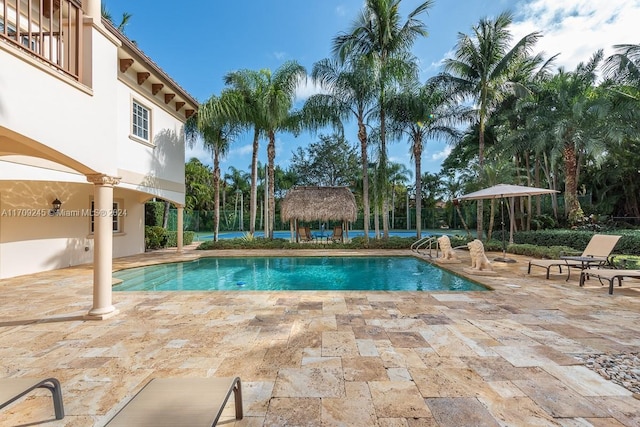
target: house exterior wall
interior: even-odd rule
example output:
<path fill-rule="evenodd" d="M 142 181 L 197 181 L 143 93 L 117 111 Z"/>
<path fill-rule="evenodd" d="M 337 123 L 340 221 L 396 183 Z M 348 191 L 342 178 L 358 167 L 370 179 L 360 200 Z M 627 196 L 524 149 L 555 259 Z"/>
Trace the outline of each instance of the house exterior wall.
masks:
<path fill-rule="evenodd" d="M 35 272 L 91 263 L 93 259 L 94 244 L 90 213 L 93 190 L 92 185 L 59 180 L 53 181 L 24 181 L 16 182 L 0 181 L 0 278 L 12 277 Z M 120 232 L 113 234 L 113 256 L 118 257 L 131 255 L 144 252 L 144 204 L 140 203 L 138 193 L 117 188 L 114 192 L 114 202 L 119 202 L 120 216 L 119 220 Z M 60 214 L 53 217 L 50 213 L 52 200 L 56 197 L 63 202 Z"/>
<path fill-rule="evenodd" d="M 185 111 L 178 112 L 176 104 L 163 103 L 151 94 L 150 82 L 140 85 L 130 71 L 129 75 L 120 68 L 121 40 L 102 26 L 88 18 L 84 31 L 84 77 L 78 82 L 11 45 L 0 42 L 0 193 L 0 278 L 9 277 L 94 262 L 94 242 L 89 211 L 96 186 L 86 180 L 89 175 L 100 174 L 120 178 L 120 183 L 114 186 L 113 197 L 120 210 L 119 230 L 113 234 L 113 258 L 144 252 L 144 202 L 156 196 L 180 204 L 184 203 L 184 132 Z M 131 137 L 131 103 L 134 98 L 151 110 L 151 144 L 144 144 Z M 56 197 L 62 202 L 62 214 L 52 216 L 48 214 Z M 159 71 L 166 90 L 177 90 L 167 82 L 168 76 Z M 135 54 L 139 67 L 146 66 L 144 54 Z M 186 96 L 187 108 L 194 109 L 198 106 Z"/>

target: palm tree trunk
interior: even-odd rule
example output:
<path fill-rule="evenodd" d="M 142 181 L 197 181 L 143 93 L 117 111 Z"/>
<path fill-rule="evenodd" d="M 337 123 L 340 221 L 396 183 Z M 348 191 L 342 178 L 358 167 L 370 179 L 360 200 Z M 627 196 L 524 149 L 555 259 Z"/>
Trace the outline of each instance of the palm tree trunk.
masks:
<path fill-rule="evenodd" d="M 268 174 L 269 178 L 268 189 L 268 223 L 268 238 L 273 239 L 275 212 L 275 173 L 274 166 L 276 153 L 275 152 L 275 133 L 272 131 L 269 132 L 269 141 L 267 150 L 268 160 Z"/>
<path fill-rule="evenodd" d="M 491 240 L 495 221 L 495 199 L 491 199 L 490 204 L 490 220 L 487 235 L 487 240 Z"/>
<path fill-rule="evenodd" d="M 479 153 L 478 157 L 479 171 L 483 171 L 484 159 L 484 141 L 485 137 L 484 133 L 485 129 L 485 118 L 481 111 L 480 117 L 479 130 Z M 479 199 L 477 202 L 477 225 L 476 229 L 477 233 L 477 238 L 482 240 L 483 234 L 483 200 Z"/>
<path fill-rule="evenodd" d="M 563 155 L 565 170 L 565 212 L 570 224 L 574 224 L 581 219 L 582 212 L 579 201 L 577 197 L 577 159 L 575 147 L 572 143 L 565 143 L 563 151 Z"/>
<path fill-rule="evenodd" d="M 254 129 L 253 147 L 251 169 L 251 179 L 250 202 L 250 224 L 249 231 L 251 235 L 255 235 L 255 230 L 257 211 L 257 182 L 258 174 L 257 165 L 259 145 L 259 132 L 257 128 Z"/>
<path fill-rule="evenodd" d="M 358 127 L 358 136 L 361 146 L 362 171 L 363 175 L 362 177 L 363 181 L 363 211 L 364 233 L 365 246 L 369 240 L 370 211 L 369 194 L 368 164 L 367 151 L 367 139 L 366 128 L 363 122 L 359 120 Z"/>
<path fill-rule="evenodd" d="M 218 241 L 219 235 L 220 211 L 220 178 L 219 157 L 218 153 L 214 151 L 214 162 L 213 174 L 214 196 L 214 231 L 213 229 L 214 237 L 214 241 Z"/>
<path fill-rule="evenodd" d="M 419 141 L 415 141 L 413 148 L 413 152 L 415 164 L 415 168 L 416 180 L 415 178 L 416 194 L 416 239 L 421 239 L 421 209 L 422 203 L 421 184 L 421 166 L 422 144 L 422 140 L 417 140 Z"/>
<path fill-rule="evenodd" d="M 389 204 L 387 188 L 386 184 L 387 180 L 387 161 L 386 140 L 385 111 L 383 107 L 381 107 L 380 112 L 380 157 L 380 164 L 381 182 L 383 185 L 381 186 L 382 208 L 383 238 L 387 239 L 389 236 L 389 219 L 388 204 Z M 381 96 L 381 105 L 384 105 L 384 92 Z"/>

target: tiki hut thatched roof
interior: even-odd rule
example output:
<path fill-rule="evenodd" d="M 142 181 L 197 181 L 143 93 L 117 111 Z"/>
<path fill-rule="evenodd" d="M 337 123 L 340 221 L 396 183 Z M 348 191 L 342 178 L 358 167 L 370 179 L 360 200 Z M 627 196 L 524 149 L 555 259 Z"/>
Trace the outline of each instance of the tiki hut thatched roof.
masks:
<path fill-rule="evenodd" d="M 290 189 L 281 204 L 281 217 L 283 221 L 292 220 L 313 221 L 318 220 L 322 221 L 337 220 L 354 222 L 357 218 L 357 207 L 354 195 L 347 187 L 331 187 L 301 186 Z"/>

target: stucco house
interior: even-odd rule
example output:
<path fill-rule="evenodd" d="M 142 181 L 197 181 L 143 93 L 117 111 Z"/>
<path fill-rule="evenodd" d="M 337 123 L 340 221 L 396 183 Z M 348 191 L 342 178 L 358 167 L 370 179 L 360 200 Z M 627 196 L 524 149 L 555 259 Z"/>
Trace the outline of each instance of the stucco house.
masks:
<path fill-rule="evenodd" d="M 170 201 L 178 207 L 179 231 L 185 194 L 184 177 L 185 147 L 183 126 L 187 118 L 196 112 L 198 103 L 138 48 L 101 16 L 101 0 L 0 0 L 0 279 L 87 263 L 94 263 L 94 298 L 88 318 L 104 318 L 115 313 L 111 298 L 112 258 L 144 252 L 144 202 L 155 197 Z M 178 251 L 182 245 L 182 234 L 178 232 Z"/>

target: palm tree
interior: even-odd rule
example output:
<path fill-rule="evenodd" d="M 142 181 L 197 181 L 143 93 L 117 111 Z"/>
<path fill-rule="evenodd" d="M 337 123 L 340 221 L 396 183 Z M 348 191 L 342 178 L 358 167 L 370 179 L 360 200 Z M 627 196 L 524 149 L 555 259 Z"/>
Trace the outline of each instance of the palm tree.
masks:
<path fill-rule="evenodd" d="M 476 105 L 479 134 L 478 165 L 481 171 L 484 164 L 485 132 L 487 121 L 496 107 L 509 94 L 525 91 L 524 87 L 508 79 L 512 66 L 528 55 L 531 48 L 541 36 L 539 32 L 530 33 L 519 40 L 513 47 L 509 48 L 511 35 L 508 29 L 514 18 L 510 12 L 503 12 L 494 20 L 483 18 L 472 30 L 474 35 L 459 34 L 454 57 L 445 60 L 444 72 L 439 78 L 451 85 L 463 100 L 472 99 Z M 483 227 L 482 215 L 483 211 L 482 200 L 477 201 L 477 228 L 478 238 L 482 237 Z"/>
<path fill-rule="evenodd" d="M 391 97 L 388 104 L 390 120 L 390 132 L 397 140 L 405 136 L 409 139 L 411 156 L 414 161 L 415 173 L 415 189 L 422 189 L 422 178 L 421 163 L 424 146 L 429 138 L 443 137 L 451 142 L 458 140 L 460 136 L 458 131 L 453 127 L 455 123 L 461 121 L 467 108 L 457 108 L 452 102 L 452 97 L 441 88 L 434 79 L 421 87 L 416 81 L 401 88 L 401 92 Z M 422 208 L 422 191 L 416 191 L 416 238 L 420 239 L 422 222 L 421 214 Z"/>
<path fill-rule="evenodd" d="M 231 117 L 223 112 L 226 111 L 225 103 L 230 102 L 225 98 L 229 95 L 224 91 L 220 97 L 213 95 L 204 105 L 200 106 L 198 114 L 191 117 L 187 122 L 185 126 L 185 133 L 191 147 L 200 136 L 205 148 L 211 151 L 213 155 L 213 175 L 214 197 L 214 241 L 218 240 L 220 217 L 220 158 L 225 156 L 228 151 L 230 142 L 236 137 L 240 129 L 238 123 Z M 207 111 L 206 115 L 202 114 L 201 111 Z"/>
<path fill-rule="evenodd" d="M 603 120 L 609 109 L 609 104 L 595 86 L 597 79 L 597 69 L 603 58 L 602 50 L 595 53 L 587 63 L 579 63 L 574 72 L 567 72 L 562 69 L 547 82 L 540 94 L 538 102 L 539 106 L 538 114 L 544 134 L 553 145 L 553 152 L 562 158 L 565 177 L 565 214 L 571 224 L 581 220 L 583 215 L 578 198 L 579 167 L 585 155 L 604 152 L 604 141 L 607 133 Z"/>
<path fill-rule="evenodd" d="M 224 79 L 226 84 L 231 86 L 231 90 L 234 94 L 234 108 L 241 123 L 253 130 L 251 173 L 250 206 L 250 215 L 249 232 L 252 236 L 255 232 L 258 194 L 257 195 L 259 138 L 264 132 L 264 118 L 261 100 L 264 95 L 270 72 L 266 70 L 255 71 L 246 69 L 228 73 Z"/>
<path fill-rule="evenodd" d="M 352 58 L 364 57 L 371 65 L 376 73 L 377 81 L 380 134 L 380 148 L 379 169 L 380 173 L 386 173 L 387 152 L 386 147 L 386 117 L 385 113 L 386 95 L 389 86 L 395 81 L 401 81 L 407 77 L 413 76 L 416 72 L 416 60 L 409 52 L 416 38 L 420 36 L 427 36 L 426 28 L 423 22 L 419 20 L 418 16 L 427 11 L 433 4 L 433 0 L 424 1 L 408 14 L 407 20 L 402 24 L 399 9 L 401 0 L 365 0 L 365 4 L 349 33 L 340 35 L 334 39 L 333 53 L 342 61 Z M 385 191 L 382 195 L 383 217 L 383 237 L 388 238 L 388 198 Z"/>
<path fill-rule="evenodd" d="M 358 60 L 342 63 L 329 59 L 324 59 L 314 64 L 311 76 L 327 93 L 312 95 L 305 103 L 303 110 L 304 121 L 308 127 L 315 128 L 330 123 L 341 129 L 342 120 L 347 120 L 352 117 L 356 119 L 358 130 L 358 139 L 360 143 L 360 151 L 362 170 L 362 192 L 364 224 L 364 240 L 368 243 L 370 219 L 368 159 L 368 148 L 367 123 L 374 110 L 374 105 L 376 91 L 371 82 L 375 81 L 373 69 L 364 61 Z"/>
<path fill-rule="evenodd" d="M 275 141 L 276 132 L 296 130 L 296 124 L 293 120 L 292 108 L 295 97 L 295 92 L 300 81 L 306 77 L 306 69 L 295 61 L 287 61 L 272 74 L 270 72 L 266 73 L 268 79 L 263 95 L 260 99 L 260 106 L 264 115 L 264 129 L 268 139 L 267 153 L 268 161 L 268 191 L 269 197 L 268 204 L 269 220 L 267 237 L 272 240 L 275 216 L 275 158 L 276 154 Z"/>
<path fill-rule="evenodd" d="M 123 12 L 122 17 L 120 23 L 116 25 L 110 12 L 107 8 L 106 3 L 103 2 L 101 5 L 101 16 L 105 19 L 112 23 L 116 26 L 117 30 L 124 34 L 125 34 L 125 28 L 128 24 L 133 15 L 127 12 Z"/>

